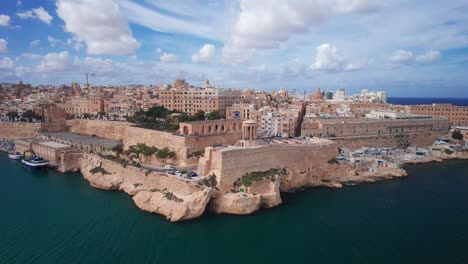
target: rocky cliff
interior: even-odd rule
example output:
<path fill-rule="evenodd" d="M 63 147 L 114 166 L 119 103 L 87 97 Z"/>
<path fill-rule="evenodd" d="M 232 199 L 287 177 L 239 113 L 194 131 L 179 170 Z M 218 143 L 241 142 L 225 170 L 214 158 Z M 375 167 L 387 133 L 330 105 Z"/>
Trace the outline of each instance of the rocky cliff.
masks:
<path fill-rule="evenodd" d="M 87 179 L 93 187 L 106 190 L 120 190 L 125 192 L 132 196 L 135 203 L 142 210 L 163 215 L 168 219 L 173 222 L 197 218 L 203 214 L 213 192 L 211 188 L 185 180 L 179 177 L 169 176 L 165 174 L 152 172 L 133 167 L 124 167 L 115 162 L 104 159 L 94 155 L 86 154 L 80 160 L 80 169 L 85 179 Z"/>

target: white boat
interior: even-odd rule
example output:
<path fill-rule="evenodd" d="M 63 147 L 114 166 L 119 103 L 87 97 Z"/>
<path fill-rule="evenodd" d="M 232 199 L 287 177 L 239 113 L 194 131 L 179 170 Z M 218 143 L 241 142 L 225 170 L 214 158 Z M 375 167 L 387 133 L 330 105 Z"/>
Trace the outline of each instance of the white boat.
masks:
<path fill-rule="evenodd" d="M 41 157 L 37 156 L 30 156 L 32 157 L 24 158 L 21 160 L 24 166 L 32 170 L 40 170 L 45 168 L 49 165 L 49 161 Z"/>
<path fill-rule="evenodd" d="M 21 159 L 23 155 L 19 152 L 11 152 L 8 154 L 8 158 L 15 160 L 19 160 Z"/>

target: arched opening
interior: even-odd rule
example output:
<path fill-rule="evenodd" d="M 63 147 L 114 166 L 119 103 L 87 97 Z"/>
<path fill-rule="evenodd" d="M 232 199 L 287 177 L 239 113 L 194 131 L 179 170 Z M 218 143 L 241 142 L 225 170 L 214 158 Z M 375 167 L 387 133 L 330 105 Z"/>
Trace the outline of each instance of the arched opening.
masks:
<path fill-rule="evenodd" d="M 201 134 L 204 134 L 205 132 L 205 128 L 203 125 L 201 128 Z"/>
<path fill-rule="evenodd" d="M 211 129 L 212 130 L 211 126 L 208 126 L 207 128 L 207 132 L 210 133 L 211 133 Z"/>
<path fill-rule="evenodd" d="M 185 126 L 183 128 L 183 133 L 184 135 L 188 135 L 188 128 L 189 127 Z"/>
<path fill-rule="evenodd" d="M 215 133 L 219 132 L 218 129 L 218 125 L 215 125 L 214 130 Z"/>
<path fill-rule="evenodd" d="M 220 132 L 224 133 L 225 132 L 225 128 L 223 123 L 221 126 L 221 131 Z"/>

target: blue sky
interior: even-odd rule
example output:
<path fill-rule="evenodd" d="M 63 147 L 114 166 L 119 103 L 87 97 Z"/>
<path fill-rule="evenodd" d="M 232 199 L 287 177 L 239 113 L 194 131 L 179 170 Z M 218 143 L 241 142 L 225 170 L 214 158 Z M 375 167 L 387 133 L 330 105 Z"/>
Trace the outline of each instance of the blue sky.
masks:
<path fill-rule="evenodd" d="M 232 87 L 276 90 L 280 88 L 313 91 L 318 87 L 327 90 L 345 89 L 352 93 L 361 89 L 386 90 L 390 96 L 468 97 L 468 0 L 439 1 L 435 0 L 236 0 L 31 0 L 2 0 L 0 7 L 0 81 L 23 81 L 35 84 L 68 84 L 75 80 L 83 84 L 85 72 L 95 73 L 91 83 L 121 85 L 138 83 L 147 84 L 159 84 L 171 82 L 176 78 L 186 78 L 191 84 L 200 85 L 207 79 L 220 87 Z"/>

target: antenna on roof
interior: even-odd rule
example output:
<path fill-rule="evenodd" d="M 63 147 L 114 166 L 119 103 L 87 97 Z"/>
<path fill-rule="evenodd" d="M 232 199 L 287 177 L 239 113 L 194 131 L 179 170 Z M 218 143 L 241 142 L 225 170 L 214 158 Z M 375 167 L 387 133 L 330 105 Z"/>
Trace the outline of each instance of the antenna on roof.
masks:
<path fill-rule="evenodd" d="M 94 76 L 96 75 L 93 73 L 85 73 L 86 79 L 86 84 L 85 82 L 86 87 L 89 87 L 89 75 Z"/>

